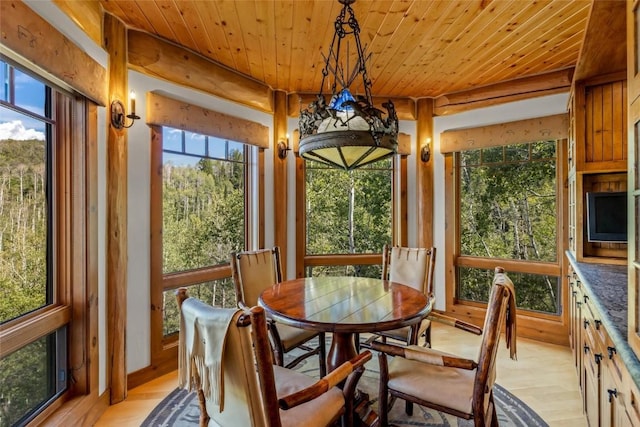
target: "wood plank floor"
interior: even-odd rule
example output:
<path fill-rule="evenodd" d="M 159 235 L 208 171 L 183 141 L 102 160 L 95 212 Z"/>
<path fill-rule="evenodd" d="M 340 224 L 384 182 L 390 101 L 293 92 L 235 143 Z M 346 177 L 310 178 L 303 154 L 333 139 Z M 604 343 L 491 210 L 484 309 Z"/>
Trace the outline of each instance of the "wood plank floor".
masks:
<path fill-rule="evenodd" d="M 582 401 L 572 355 L 569 348 L 525 339 L 518 339 L 518 361 L 511 360 L 502 340 L 500 344 L 497 366 L 497 382 L 531 407 L 552 427 L 586 427 L 587 423 L 582 411 Z M 123 402 L 110 407 L 97 422 L 96 427 L 115 426 L 121 427 L 139 426 L 151 411 L 177 385 L 177 373 L 173 372 L 129 391 L 127 399 Z M 445 325 L 433 324 L 432 339 L 435 348 L 470 358 L 476 359 L 480 338 Z"/>

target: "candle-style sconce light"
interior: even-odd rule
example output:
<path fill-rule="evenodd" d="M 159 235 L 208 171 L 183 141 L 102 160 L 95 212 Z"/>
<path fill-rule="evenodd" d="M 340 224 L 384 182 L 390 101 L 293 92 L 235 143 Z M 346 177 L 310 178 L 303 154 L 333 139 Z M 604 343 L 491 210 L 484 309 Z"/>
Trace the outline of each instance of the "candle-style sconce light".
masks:
<path fill-rule="evenodd" d="M 141 118 L 135 114 L 135 92 L 131 90 L 130 95 L 130 114 L 126 115 L 124 106 L 120 100 L 114 100 L 111 104 L 111 124 L 114 128 L 119 129 L 128 128 L 132 127 L 136 120 Z M 125 118 L 131 119 L 131 123 L 129 125 L 125 125 Z"/>
<path fill-rule="evenodd" d="M 426 163 L 430 160 L 431 156 L 431 138 L 427 138 L 424 145 L 422 146 L 420 154 L 421 161 Z"/>
<path fill-rule="evenodd" d="M 291 150 L 291 148 L 289 148 L 289 134 L 286 134 L 286 138 L 287 139 L 278 141 L 277 145 L 277 149 L 278 157 L 281 159 L 285 159 L 287 156 L 287 151 Z"/>

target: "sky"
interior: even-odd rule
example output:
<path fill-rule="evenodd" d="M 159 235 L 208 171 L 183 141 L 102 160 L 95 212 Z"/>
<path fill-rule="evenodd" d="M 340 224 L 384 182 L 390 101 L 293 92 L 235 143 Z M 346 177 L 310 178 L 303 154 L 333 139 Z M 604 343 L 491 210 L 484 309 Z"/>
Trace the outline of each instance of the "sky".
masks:
<path fill-rule="evenodd" d="M 10 139 L 19 140 L 25 140 L 34 139 L 44 140 L 45 136 L 44 131 L 45 127 L 44 122 L 30 117 L 21 113 L 8 108 L 4 106 L 0 106 L 0 140 Z M 14 102 L 18 106 L 39 115 L 44 115 L 45 89 L 45 84 L 15 69 L 14 88 Z M 9 102 L 12 89 L 9 83 L 8 65 L 4 62 L 0 60 L 0 81 L 2 85 L 0 89 L 0 99 Z"/>

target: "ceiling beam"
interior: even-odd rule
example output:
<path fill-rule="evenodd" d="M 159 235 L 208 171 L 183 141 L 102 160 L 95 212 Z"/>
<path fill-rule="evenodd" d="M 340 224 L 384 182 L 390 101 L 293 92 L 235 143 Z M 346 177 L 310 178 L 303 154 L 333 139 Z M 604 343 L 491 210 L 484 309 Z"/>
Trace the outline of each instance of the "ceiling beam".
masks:
<path fill-rule="evenodd" d="M 503 82 L 459 92 L 442 95 L 435 99 L 434 114 L 440 116 L 514 101 L 557 93 L 569 92 L 573 75 L 574 68 L 570 68 L 562 70 Z"/>

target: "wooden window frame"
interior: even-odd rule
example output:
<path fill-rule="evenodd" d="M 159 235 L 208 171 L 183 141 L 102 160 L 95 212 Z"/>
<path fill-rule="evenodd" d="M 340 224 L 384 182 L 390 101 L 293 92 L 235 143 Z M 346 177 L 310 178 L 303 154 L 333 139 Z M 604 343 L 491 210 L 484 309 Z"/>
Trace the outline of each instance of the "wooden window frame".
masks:
<path fill-rule="evenodd" d="M 305 160 L 298 155 L 296 150 L 296 252 L 296 263 L 295 270 L 297 278 L 305 277 L 306 268 L 316 266 L 363 265 L 382 265 L 382 253 L 366 254 L 330 254 L 306 255 L 306 175 Z M 407 195 L 408 169 L 407 165 L 408 147 L 408 135 L 401 135 L 402 148 L 392 161 L 392 244 L 407 246 L 408 237 L 407 224 Z"/>
<path fill-rule="evenodd" d="M 52 250 L 54 299 L 54 303 L 0 325 L 0 358 L 5 356 L 63 327 L 67 326 L 67 348 L 68 382 L 67 389 L 63 394 L 41 410 L 31 422 L 39 423 L 50 418 L 54 412 L 72 399 L 81 407 L 87 401 L 95 402 L 98 390 L 99 364 L 89 362 L 98 360 L 98 324 L 97 187 L 97 105 L 79 95 L 72 95 L 56 87 L 44 76 L 39 78 L 54 91 L 60 92 L 64 96 L 55 96 L 53 102 L 55 126 L 52 139 L 53 149 L 52 173 L 53 185 L 52 231 L 54 235 Z M 72 418 L 78 414 L 71 409 L 57 418 Z M 23 71 L 29 70 L 21 65 L 15 65 Z M 3 58 L 14 65 L 13 61 Z"/>
<path fill-rule="evenodd" d="M 504 267 L 506 271 L 552 275 L 560 278 L 560 315 L 555 315 L 522 310 L 518 311 L 520 335 L 557 344 L 566 344 L 568 334 L 567 293 L 565 284 L 566 268 L 562 249 L 566 246 L 565 226 L 568 222 L 567 205 L 568 201 L 567 192 L 564 186 L 568 176 L 567 157 L 568 117 L 562 115 L 541 118 L 448 132 L 441 134 L 441 140 L 445 156 L 445 216 L 450 219 L 445 234 L 445 262 L 447 266 L 445 277 L 445 309 L 448 314 L 479 325 L 483 323 L 487 304 L 456 300 L 457 282 L 457 267 L 472 267 L 492 269 L 497 265 Z M 528 142 L 532 142 L 530 135 L 541 134 L 540 139 L 557 140 L 556 177 L 557 199 L 557 257 L 555 262 L 524 262 L 516 260 L 482 258 L 460 255 L 459 197 L 460 193 L 455 154 L 465 150 L 500 146 Z"/>
<path fill-rule="evenodd" d="M 163 293 L 181 286 L 187 286 L 219 279 L 231 278 L 230 263 L 191 270 L 163 274 L 162 253 L 162 160 L 163 152 L 162 127 L 168 127 L 234 141 L 254 146 L 255 155 L 246 160 L 245 176 L 246 180 L 245 218 L 250 219 L 245 222 L 245 242 L 247 248 L 252 247 L 251 237 L 257 235 L 258 241 L 264 241 L 264 227 L 260 227 L 264 222 L 264 179 L 253 179 L 253 173 L 259 177 L 264 176 L 264 148 L 268 147 L 269 139 L 269 129 L 259 124 L 170 98 L 150 91 L 147 95 L 147 105 L 151 107 L 147 113 L 147 124 L 150 128 L 151 138 L 150 217 L 151 240 L 150 251 L 150 295 L 151 301 L 150 338 L 151 362 L 149 366 L 128 375 L 127 386 L 130 389 L 171 371 L 177 369 L 177 334 L 165 338 L 163 331 Z M 257 223 L 259 228 L 256 234 L 254 228 Z M 258 194 L 256 198 L 249 195 Z"/>

